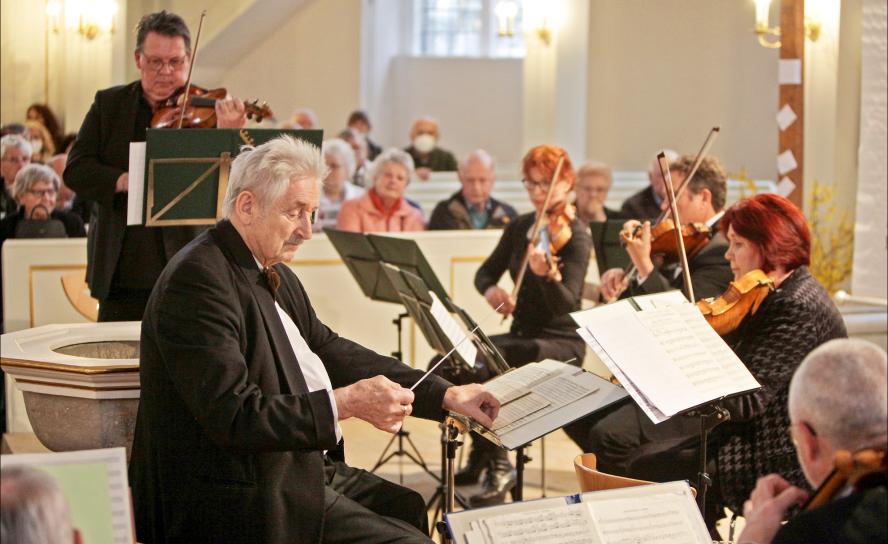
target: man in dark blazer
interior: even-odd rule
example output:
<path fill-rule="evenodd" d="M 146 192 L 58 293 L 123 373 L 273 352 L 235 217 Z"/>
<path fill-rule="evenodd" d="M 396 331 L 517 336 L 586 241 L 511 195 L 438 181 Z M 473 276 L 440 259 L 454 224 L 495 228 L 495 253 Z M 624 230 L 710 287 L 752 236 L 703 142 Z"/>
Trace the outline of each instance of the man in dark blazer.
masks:
<path fill-rule="evenodd" d="M 433 210 L 428 226 L 428 230 L 466 230 L 496 228 L 503 228 L 519 215 L 512 206 L 490 197 L 495 181 L 495 161 L 486 151 L 479 149 L 469 154 L 459 165 L 458 175 L 462 188 L 447 199 L 438 203 Z"/>
<path fill-rule="evenodd" d="M 670 440 L 694 436 L 699 433 L 699 421 L 689 417 L 675 417 L 655 426 L 634 402 L 627 401 L 603 413 L 579 420 L 565 428 L 566 433 L 585 451 L 595 452 L 598 457 L 599 469 L 609 473 L 628 475 L 630 463 L 641 445 L 648 442 Z M 734 278 L 729 261 L 724 257 L 729 245 L 723 235 L 717 232 L 717 224 L 726 202 L 727 177 L 719 161 L 713 157 L 707 157 L 702 162 L 690 184 L 676 201 L 681 223 L 703 223 L 716 233 L 704 248 L 689 260 L 691 281 L 696 299 L 720 296 Z M 626 248 L 638 272 L 636 279 L 628 279 L 622 269 L 611 269 L 602 274 L 602 294 L 606 299 L 655 293 L 684 288 L 682 271 L 676 265 L 656 267 L 651 259 L 650 222 L 641 223 L 635 219 L 624 224 Z M 670 173 L 674 186 L 680 186 L 692 168 L 695 157 L 686 155 L 670 163 Z M 630 235 L 638 226 L 641 230 L 637 236 Z M 668 207 L 664 200 L 663 209 Z"/>
<path fill-rule="evenodd" d="M 635 219 L 642 221 L 649 219 L 653 220 L 659 216 L 662 204 L 666 199 L 665 184 L 656 156 L 650 164 L 648 172 L 649 186 L 632 195 L 624 201 L 619 214 L 628 219 Z M 672 150 L 665 150 L 667 159 L 670 163 L 679 158 L 679 153 Z"/>
<path fill-rule="evenodd" d="M 385 431 L 396 432 L 407 414 L 441 420 L 445 410 L 458 411 L 490 426 L 500 404 L 478 384 L 457 387 L 432 374 L 413 391 L 409 389 L 423 373 L 338 336 L 317 318 L 302 284 L 286 265 L 304 240 L 309 239 L 325 167 L 318 148 L 283 136 L 239 155 L 233 163 L 223 210 L 227 218 L 192 241 L 170 261 L 155 285 L 143 320 L 140 363 L 141 396 L 130 465 L 139 542 L 428 542 L 424 504 L 419 494 L 333 460 L 327 454 L 340 441 L 339 421 L 358 416 Z"/>
<path fill-rule="evenodd" d="M 87 280 L 93 297 L 99 300 L 99 321 L 140 320 L 151 289 L 167 261 L 202 229 L 198 227 L 180 227 L 150 228 L 142 226 L 127 226 L 129 143 L 144 141 L 154 110 L 185 85 L 189 71 L 191 51 L 189 30 L 180 16 L 164 11 L 143 16 L 137 28 L 136 65 L 140 71 L 140 81 L 99 91 L 79 131 L 64 172 L 65 183 L 81 198 L 95 202 L 95 211 L 90 220 L 87 249 Z M 217 126 L 238 129 L 246 123 L 242 101 L 229 98 L 216 103 Z"/>

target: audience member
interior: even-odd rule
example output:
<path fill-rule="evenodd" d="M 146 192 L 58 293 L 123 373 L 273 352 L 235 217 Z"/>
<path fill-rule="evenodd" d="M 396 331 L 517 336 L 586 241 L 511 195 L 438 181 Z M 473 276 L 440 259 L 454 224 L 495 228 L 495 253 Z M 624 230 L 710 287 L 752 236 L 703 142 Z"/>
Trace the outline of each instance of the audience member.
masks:
<path fill-rule="evenodd" d="M 666 192 L 665 183 L 656 156 L 650 163 L 648 174 L 650 185 L 644 189 L 629 197 L 622 205 L 621 212 L 624 218 L 642 221 L 646 219 L 655 219 L 660 215 L 662 202 L 666 199 Z M 672 150 L 665 150 L 666 159 L 671 163 L 679 157 L 678 153 Z"/>
<path fill-rule="evenodd" d="M 872 448 L 884 452 L 888 443 L 886 438 L 888 394 L 886 390 L 886 352 L 874 344 L 858 339 L 837 339 L 823 344 L 808 355 L 796 371 L 789 386 L 788 407 L 791 435 L 797 456 L 806 479 L 813 488 L 817 488 L 831 475 L 839 451 L 853 453 Z M 883 467 L 839 491 L 830 503 L 800 513 L 781 527 L 788 508 L 805 501 L 809 494 L 777 474 L 770 474 L 759 479 L 744 507 L 746 526 L 737 542 L 763 544 L 772 542 L 781 544 L 824 543 L 865 543 L 888 542 L 886 527 L 886 473 Z"/>
<path fill-rule="evenodd" d="M 371 129 L 369 118 L 364 110 L 356 110 L 348 117 L 347 127 L 358 131 L 365 137 L 368 149 L 368 159 L 372 161 L 382 152 L 382 147 L 373 142 L 369 137 L 369 133 Z"/>
<path fill-rule="evenodd" d="M 416 172 L 418 177 L 423 180 L 428 180 L 431 172 L 444 171 L 454 171 L 458 168 L 456 159 L 452 153 L 439 147 L 438 142 L 440 136 L 438 123 L 430 117 L 421 117 L 414 122 L 410 132 L 411 145 L 405 149 L 411 156 L 416 166 Z"/>
<path fill-rule="evenodd" d="M 1 127 L 0 128 L 0 137 L 8 135 L 24 135 L 26 129 L 23 123 L 10 123 Z"/>
<path fill-rule="evenodd" d="M 63 150 L 62 143 L 63 136 L 60 123 L 57 117 L 54 113 L 47 105 L 35 103 L 28 107 L 26 114 L 26 119 L 36 121 L 43 125 L 49 131 L 55 150 Z"/>
<path fill-rule="evenodd" d="M 337 222 L 337 229 L 360 232 L 399 231 L 419 231 L 425 228 L 421 211 L 411 205 L 404 197 L 405 190 L 414 172 L 413 159 L 405 152 L 391 147 L 379 155 L 369 168 L 369 172 L 372 186 L 364 196 L 343 203 Z"/>
<path fill-rule="evenodd" d="M 48 474 L 38 469 L 24 465 L 16 465 L 3 468 L 0 472 L 0 526 L 0 540 L 5 543 L 28 544 L 52 544 L 81 543 L 80 533 L 73 528 L 67 502 L 58 483 Z"/>
<path fill-rule="evenodd" d="M 13 188 L 13 195 L 19 206 L 18 213 L 9 215 L 0 222 L 0 244 L 7 239 L 16 237 L 16 230 L 23 220 L 32 218 L 37 219 L 43 218 L 57 220 L 63 224 L 65 232 L 68 237 L 82 237 L 87 236 L 82 221 L 77 215 L 55 209 L 56 200 L 60 185 L 60 181 L 53 169 L 45 165 L 31 164 L 18 171 Z M 42 217 L 36 214 L 41 207 L 48 212 L 49 217 Z"/>
<path fill-rule="evenodd" d="M 294 112 L 289 123 L 285 123 L 284 126 L 288 128 L 303 129 L 309 130 L 319 128 L 318 118 L 313 110 L 309 108 L 300 108 Z"/>
<path fill-rule="evenodd" d="M 56 201 L 56 209 L 65 211 L 70 210 L 72 205 L 75 194 L 64 182 L 63 175 L 67 160 L 67 154 L 62 153 L 52 156 L 47 163 L 55 172 L 59 176 L 60 186 Z"/>
<path fill-rule="evenodd" d="M 30 120 L 26 122 L 26 132 L 25 136 L 31 144 L 32 150 L 32 162 L 46 163 L 55 153 L 56 148 L 50 133 L 39 121 Z"/>
<path fill-rule="evenodd" d="M 16 213 L 19 208 L 13 196 L 12 189 L 17 173 L 31 161 L 32 149 L 30 144 L 22 135 L 12 134 L 7 134 L 0 139 L 0 180 L 2 180 L 2 195 L 0 195 L 0 220 Z"/>
<path fill-rule="evenodd" d="M 502 228 L 518 215 L 514 207 L 490 197 L 495 181 L 495 161 L 486 151 L 478 149 L 463 159 L 459 166 L 458 174 L 461 185 L 461 190 L 453 194 L 449 199 L 439 202 L 434 209 L 428 226 L 429 230 Z"/>
<path fill-rule="evenodd" d="M 575 189 L 577 218 L 586 223 L 618 219 L 623 218 L 622 213 L 606 207 L 605 202 L 613 181 L 612 169 L 604 163 L 588 159 L 577 171 L 577 181 Z"/>
<path fill-rule="evenodd" d="M 352 183 L 361 187 L 366 187 L 368 183 L 366 173 L 368 162 L 368 156 L 369 150 L 367 140 L 361 132 L 353 128 L 348 128 L 339 133 L 338 137 L 346 142 L 352 148 L 355 158 L 355 170 L 351 178 Z"/>
<path fill-rule="evenodd" d="M 331 139 L 324 142 L 323 153 L 327 168 L 327 175 L 322 184 L 317 220 L 312 227 L 317 231 L 336 226 L 340 209 L 344 201 L 354 199 L 363 195 L 365 190 L 349 181 L 354 173 L 356 161 L 352 148 L 343 139 Z"/>

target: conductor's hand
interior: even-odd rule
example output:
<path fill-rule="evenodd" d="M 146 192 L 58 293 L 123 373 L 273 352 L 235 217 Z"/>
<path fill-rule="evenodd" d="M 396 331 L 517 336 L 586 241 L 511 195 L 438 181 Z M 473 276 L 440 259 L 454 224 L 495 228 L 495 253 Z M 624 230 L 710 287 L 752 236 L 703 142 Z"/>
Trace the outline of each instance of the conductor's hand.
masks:
<path fill-rule="evenodd" d="M 620 237 L 624 244 L 627 252 L 638 271 L 639 276 L 644 277 L 650 275 L 654 268 L 653 262 L 650 257 L 651 249 L 651 228 L 649 220 L 642 223 L 636 220 L 630 220 L 625 223 L 620 233 Z"/>
<path fill-rule="evenodd" d="M 123 172 L 117 179 L 115 185 L 115 192 L 117 193 L 124 192 L 128 192 L 128 172 Z"/>
<path fill-rule="evenodd" d="M 470 417 L 487 428 L 491 427 L 499 412 L 500 402 L 480 384 L 469 384 L 461 386 L 452 386 L 446 390 L 443 405 L 444 409 Z"/>
<path fill-rule="evenodd" d="M 625 289 L 625 285 L 626 279 L 624 270 L 620 268 L 613 268 L 604 272 L 601 277 L 601 293 L 606 301 L 611 301 L 616 299 Z"/>
<path fill-rule="evenodd" d="M 792 485 L 779 475 L 775 474 L 770 474 L 759 479 L 749 499 L 744 503 L 743 514 L 746 520 L 745 527 L 737 542 L 771 542 L 779 529 L 787 511 L 793 504 L 801 504 L 808 496 L 807 492 Z"/>
<path fill-rule="evenodd" d="M 381 430 L 394 433 L 399 430 L 405 417 L 412 413 L 413 392 L 400 386 L 383 376 L 379 375 L 372 378 L 361 380 L 353 384 L 333 391 L 337 406 L 339 420 L 356 417 L 370 423 Z"/>
<path fill-rule="evenodd" d="M 218 128 L 242 128 L 246 123 L 246 118 L 245 107 L 242 100 L 228 96 L 224 99 L 215 102 L 215 109 Z"/>
<path fill-rule="evenodd" d="M 485 298 L 490 305 L 495 309 L 499 307 L 498 313 L 507 316 L 513 312 L 515 307 L 515 302 L 511 295 L 503 289 L 495 285 L 493 285 L 486 290 L 484 294 Z"/>

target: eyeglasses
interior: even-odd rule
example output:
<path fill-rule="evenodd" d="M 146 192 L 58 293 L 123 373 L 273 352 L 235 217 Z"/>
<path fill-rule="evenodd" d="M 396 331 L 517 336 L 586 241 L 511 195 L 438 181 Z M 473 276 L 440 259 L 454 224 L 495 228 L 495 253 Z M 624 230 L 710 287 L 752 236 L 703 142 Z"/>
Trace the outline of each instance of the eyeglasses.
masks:
<path fill-rule="evenodd" d="M 150 69 L 158 73 L 160 73 L 167 65 L 173 72 L 177 71 L 186 65 L 188 58 L 187 56 L 175 57 L 167 60 L 157 57 L 150 57 L 144 56 L 145 62 Z"/>
<path fill-rule="evenodd" d="M 550 184 L 546 182 L 536 182 L 526 179 L 522 179 L 522 183 L 529 192 L 535 189 L 540 189 L 544 191 L 548 191 Z"/>
<path fill-rule="evenodd" d="M 26 192 L 38 197 L 51 196 L 55 196 L 58 192 L 54 189 L 30 189 Z"/>
<path fill-rule="evenodd" d="M 29 163 L 30 159 L 27 157 L 14 156 L 12 157 L 6 157 L 2 158 L 3 162 L 23 164 Z"/>

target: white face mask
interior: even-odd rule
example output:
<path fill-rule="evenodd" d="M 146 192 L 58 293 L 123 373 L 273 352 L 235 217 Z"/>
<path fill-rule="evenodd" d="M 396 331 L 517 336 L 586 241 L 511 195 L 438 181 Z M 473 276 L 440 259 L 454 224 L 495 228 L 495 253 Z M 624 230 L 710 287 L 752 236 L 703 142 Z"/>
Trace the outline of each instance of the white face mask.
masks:
<path fill-rule="evenodd" d="M 32 149 L 32 153 L 35 154 L 39 154 L 43 149 L 43 141 L 40 139 L 34 139 L 36 140 L 31 140 L 30 142 Z"/>
<path fill-rule="evenodd" d="M 414 138 L 413 145 L 416 150 L 421 153 L 429 153 L 435 148 L 436 144 L 436 140 L 435 136 L 428 134 L 420 134 Z"/>

